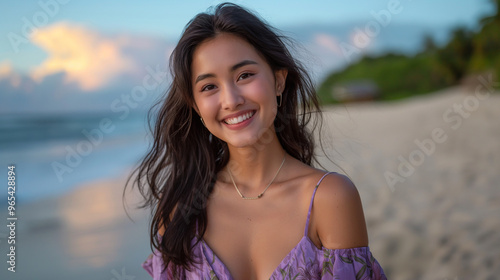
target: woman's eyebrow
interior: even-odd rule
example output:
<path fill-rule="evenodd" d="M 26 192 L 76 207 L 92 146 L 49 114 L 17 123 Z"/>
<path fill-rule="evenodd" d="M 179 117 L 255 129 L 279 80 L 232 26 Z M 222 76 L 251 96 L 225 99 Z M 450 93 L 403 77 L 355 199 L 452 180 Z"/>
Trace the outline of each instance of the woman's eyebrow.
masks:
<path fill-rule="evenodd" d="M 243 66 L 251 64 L 257 64 L 257 62 L 250 60 L 243 60 L 243 61 L 238 63 L 231 67 L 231 72 L 232 72 Z"/>
<path fill-rule="evenodd" d="M 252 60 L 244 60 L 234 65 L 230 68 L 230 71 L 233 72 L 239 68 L 244 66 L 254 64 L 258 64 L 258 63 Z M 195 84 L 204 79 L 208 78 L 215 77 L 215 75 L 211 73 L 207 73 L 209 74 L 203 74 L 198 76 L 195 81 Z"/>
<path fill-rule="evenodd" d="M 212 77 L 216 77 L 215 76 L 214 74 L 201 74 L 203 75 L 199 75 L 196 79 L 195 84 L 204 79 Z"/>

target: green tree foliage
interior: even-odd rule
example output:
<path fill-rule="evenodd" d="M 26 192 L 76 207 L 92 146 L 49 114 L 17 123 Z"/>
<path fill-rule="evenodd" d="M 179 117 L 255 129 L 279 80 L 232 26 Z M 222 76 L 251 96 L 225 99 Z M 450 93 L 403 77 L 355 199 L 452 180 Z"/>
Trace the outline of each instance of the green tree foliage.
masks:
<path fill-rule="evenodd" d="M 473 52 L 470 61 L 469 68 L 470 74 L 480 73 L 486 70 L 493 70 L 496 74 L 497 80 L 500 80 L 500 4 L 500 0 L 491 1 L 496 3 L 497 10 L 495 15 L 482 18 L 480 22 L 482 26 L 479 32 L 472 37 Z"/>
<path fill-rule="evenodd" d="M 364 57 L 358 62 L 348 67 L 342 71 L 330 75 L 322 84 L 317 91 L 323 103 L 336 103 L 332 96 L 332 90 L 335 85 L 360 80 L 370 80 L 375 82 L 379 88 L 380 94 L 379 99 L 384 100 L 393 100 L 411 96 L 415 94 L 422 94 L 430 92 L 438 88 L 445 87 L 452 82 L 453 78 L 450 72 L 439 64 L 435 56 L 424 52 L 413 57 L 408 57 L 404 55 L 392 54 L 388 54 L 378 57 Z"/>
<path fill-rule="evenodd" d="M 456 28 L 452 33 L 452 38 L 444 48 L 438 49 L 437 54 L 437 58 L 440 63 L 452 73 L 454 82 L 458 81 L 466 74 L 469 61 L 471 57 L 473 51 L 472 40 L 472 34 L 464 28 Z"/>

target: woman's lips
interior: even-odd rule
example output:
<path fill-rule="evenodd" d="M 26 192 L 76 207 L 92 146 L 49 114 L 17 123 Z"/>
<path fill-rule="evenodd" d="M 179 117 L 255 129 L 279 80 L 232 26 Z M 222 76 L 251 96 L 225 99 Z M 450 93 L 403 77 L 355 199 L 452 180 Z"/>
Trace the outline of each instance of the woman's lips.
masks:
<path fill-rule="evenodd" d="M 226 124 L 233 125 L 239 124 L 240 123 L 246 120 L 251 118 L 255 113 L 255 111 L 249 111 L 249 112 L 242 114 L 238 116 L 227 118 L 222 121 L 226 123 Z"/>
<path fill-rule="evenodd" d="M 231 117 L 227 118 L 225 118 L 222 122 L 225 126 L 231 129 L 240 129 L 246 126 L 252 121 L 253 117 L 256 113 L 256 112 L 257 111 L 254 110 L 243 113 L 244 114 L 235 115 Z"/>

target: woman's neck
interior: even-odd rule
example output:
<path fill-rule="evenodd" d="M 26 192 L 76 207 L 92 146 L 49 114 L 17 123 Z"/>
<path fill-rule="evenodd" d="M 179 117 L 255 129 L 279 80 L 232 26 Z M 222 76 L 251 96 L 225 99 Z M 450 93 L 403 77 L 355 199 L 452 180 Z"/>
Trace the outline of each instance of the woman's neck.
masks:
<path fill-rule="evenodd" d="M 285 169 L 286 162 L 282 165 L 286 153 L 282 147 L 276 135 L 266 143 L 258 143 L 249 147 L 241 148 L 229 147 L 230 159 L 223 172 L 224 179 L 229 178 L 227 171 L 231 172 L 232 176 L 240 191 L 246 196 L 256 196 L 262 192 L 275 176 L 279 169 Z M 275 180 L 279 180 L 279 173 Z"/>

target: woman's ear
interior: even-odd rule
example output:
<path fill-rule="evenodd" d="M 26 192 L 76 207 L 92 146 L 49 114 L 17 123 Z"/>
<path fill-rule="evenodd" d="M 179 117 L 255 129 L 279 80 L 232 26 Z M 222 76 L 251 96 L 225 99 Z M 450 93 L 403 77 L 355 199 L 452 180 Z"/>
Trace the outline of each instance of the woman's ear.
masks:
<path fill-rule="evenodd" d="M 288 70 L 284 68 L 276 71 L 275 72 L 275 78 L 276 90 L 276 94 L 277 96 L 281 95 L 284 89 L 286 81 L 287 73 L 288 75 Z"/>

